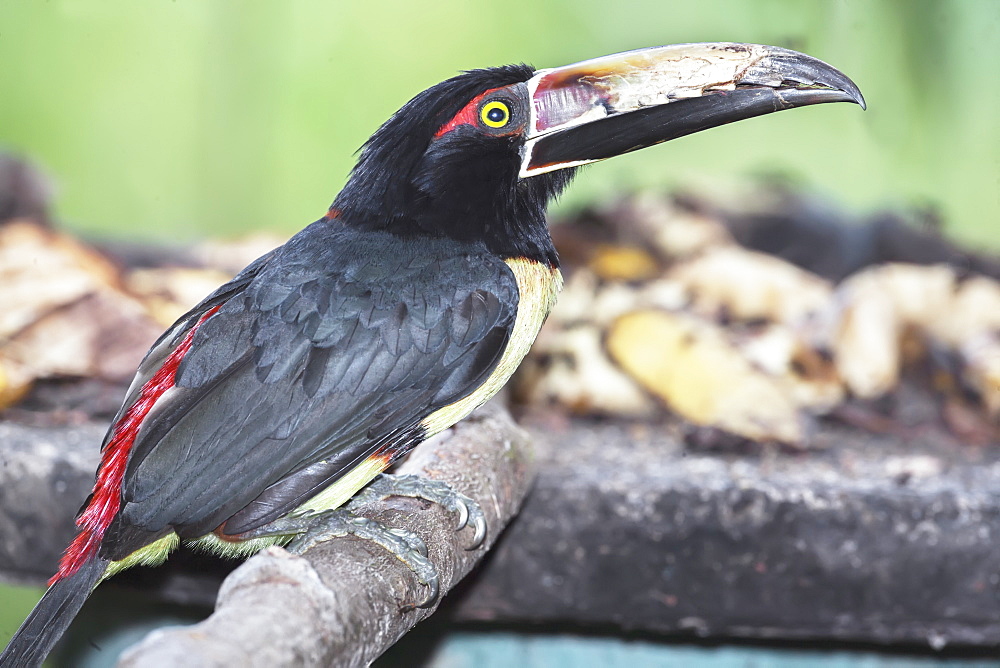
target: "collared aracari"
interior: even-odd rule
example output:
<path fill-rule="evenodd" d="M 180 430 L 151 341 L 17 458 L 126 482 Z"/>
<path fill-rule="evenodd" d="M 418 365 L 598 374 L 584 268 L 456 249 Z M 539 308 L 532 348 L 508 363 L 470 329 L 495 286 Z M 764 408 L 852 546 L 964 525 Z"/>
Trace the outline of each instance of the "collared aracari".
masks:
<path fill-rule="evenodd" d="M 425 439 L 455 424 L 501 389 L 525 355 L 554 302 L 561 283 L 556 253 L 545 225 L 545 206 L 564 189 L 578 166 L 730 122 L 798 106 L 845 101 L 865 106 L 860 91 L 845 75 L 819 60 L 785 49 L 757 45 L 714 43 L 648 48 L 541 71 L 522 65 L 469 71 L 429 88 L 409 101 L 369 138 L 347 183 L 325 216 L 253 263 L 178 320 L 149 350 L 103 443 L 95 487 L 77 519 L 79 533 L 67 549 L 47 592 L 0 657 L 2 666 L 32 666 L 41 663 L 98 582 L 128 565 L 159 563 L 181 540 L 228 555 L 243 555 L 290 538 L 272 527 L 291 517 L 338 508 L 386 468 Z"/>

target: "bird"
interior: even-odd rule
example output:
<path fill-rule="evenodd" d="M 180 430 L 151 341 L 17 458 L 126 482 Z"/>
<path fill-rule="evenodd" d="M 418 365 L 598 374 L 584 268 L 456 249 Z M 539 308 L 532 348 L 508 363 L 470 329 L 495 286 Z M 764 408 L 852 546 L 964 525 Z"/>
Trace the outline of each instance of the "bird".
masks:
<path fill-rule="evenodd" d="M 580 166 L 731 122 L 785 109 L 828 102 L 865 103 L 858 87 L 844 74 L 816 58 L 782 48 L 752 44 L 706 43 L 645 48 L 540 71 L 523 64 L 465 71 L 416 95 L 378 128 L 360 150 L 355 167 L 324 216 L 254 262 L 180 318 L 152 345 L 104 439 L 94 487 L 76 519 L 78 529 L 43 597 L 0 656 L 0 666 L 37 666 L 48 655 L 96 585 L 125 567 L 160 563 L 182 541 L 229 556 L 242 556 L 316 528 L 315 518 L 328 515 L 424 440 L 450 427 L 495 394 L 519 366 L 553 305 L 563 279 L 545 218 L 546 206 L 562 192 Z"/>

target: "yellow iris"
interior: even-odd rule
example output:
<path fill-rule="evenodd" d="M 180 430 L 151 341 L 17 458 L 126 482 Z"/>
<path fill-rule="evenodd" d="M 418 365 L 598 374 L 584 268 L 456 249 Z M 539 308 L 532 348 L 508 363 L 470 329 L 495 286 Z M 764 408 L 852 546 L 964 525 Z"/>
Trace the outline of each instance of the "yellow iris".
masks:
<path fill-rule="evenodd" d="M 491 101 L 483 106 L 480 113 L 481 121 L 487 126 L 493 128 L 503 128 L 509 121 L 511 116 L 509 107 L 504 103 L 500 101 Z"/>

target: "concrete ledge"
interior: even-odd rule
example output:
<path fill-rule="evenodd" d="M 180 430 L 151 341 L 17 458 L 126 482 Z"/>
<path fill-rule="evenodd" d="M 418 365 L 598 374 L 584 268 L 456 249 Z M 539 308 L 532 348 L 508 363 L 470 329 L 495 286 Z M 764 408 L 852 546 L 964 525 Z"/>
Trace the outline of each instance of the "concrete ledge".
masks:
<path fill-rule="evenodd" d="M 938 648 L 945 644 L 1000 645 L 1000 451 L 962 447 L 933 432 L 909 438 L 868 435 L 842 428 L 825 427 L 820 440 L 831 447 L 821 452 L 696 453 L 687 451 L 669 427 L 572 422 L 562 426 L 527 423 L 537 440 L 540 473 L 532 494 L 455 611 L 459 618 L 508 622 L 567 622 L 617 625 L 625 629 L 670 633 L 686 631 L 702 636 L 845 639 L 870 642 L 926 642 Z"/>

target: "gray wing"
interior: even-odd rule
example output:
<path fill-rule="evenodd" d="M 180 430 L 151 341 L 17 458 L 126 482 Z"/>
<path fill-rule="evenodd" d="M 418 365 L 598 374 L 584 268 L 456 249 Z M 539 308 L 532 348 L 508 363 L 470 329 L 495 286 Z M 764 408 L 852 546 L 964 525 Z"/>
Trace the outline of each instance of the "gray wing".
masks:
<path fill-rule="evenodd" d="M 291 511 L 321 488 L 382 447 L 407 447 L 420 440 L 420 419 L 470 393 L 489 376 L 507 345 L 518 301 L 516 282 L 504 262 L 471 245 L 412 240 L 371 233 L 361 236 L 311 227 L 296 236 L 200 326 L 178 371 L 176 385 L 156 406 L 133 446 L 123 484 L 122 522 L 153 533 L 172 526 L 183 538 L 203 535 L 244 510 L 230 533 L 244 532 Z"/>

